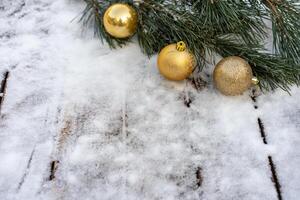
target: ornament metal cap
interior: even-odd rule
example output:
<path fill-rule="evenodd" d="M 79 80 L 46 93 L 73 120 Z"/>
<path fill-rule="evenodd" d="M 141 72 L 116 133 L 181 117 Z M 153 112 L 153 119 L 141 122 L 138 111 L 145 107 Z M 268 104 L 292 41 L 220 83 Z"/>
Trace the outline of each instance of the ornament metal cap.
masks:
<path fill-rule="evenodd" d="M 259 81 L 257 77 L 253 77 L 251 80 L 253 85 L 258 85 L 259 83 Z"/>
<path fill-rule="evenodd" d="M 186 45 L 183 41 L 179 41 L 178 43 L 177 41 L 176 48 L 178 51 L 185 51 L 186 49 Z"/>

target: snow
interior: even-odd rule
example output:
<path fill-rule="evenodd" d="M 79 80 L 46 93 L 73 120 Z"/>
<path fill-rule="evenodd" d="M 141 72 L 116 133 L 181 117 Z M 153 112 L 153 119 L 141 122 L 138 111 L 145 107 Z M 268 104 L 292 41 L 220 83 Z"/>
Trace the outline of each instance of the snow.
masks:
<path fill-rule="evenodd" d="M 300 148 L 299 131 L 299 88 L 293 88 L 291 96 L 281 91 L 260 96 L 257 103 L 258 109 L 254 109 L 254 104 L 248 94 L 236 97 L 226 97 L 218 93 L 211 84 L 202 91 L 197 91 L 187 82 L 170 82 L 160 76 L 156 66 L 156 56 L 149 59 L 142 54 L 135 40 L 122 49 L 111 50 L 106 44 L 102 45 L 98 39 L 92 37 L 92 30 L 82 31 L 82 26 L 74 19 L 82 11 L 84 4 L 77 1 L 18 0 L 14 1 L 5 0 L 0 2 L 0 72 L 10 71 L 5 99 L 1 112 L 0 125 L 0 199 L 173 199 L 223 199 L 272 200 L 277 198 L 267 157 L 272 156 L 275 163 L 282 189 L 284 199 L 297 200 L 300 194 L 299 181 Z M 262 142 L 257 121 L 258 116 L 263 120 L 267 135 L 268 145 Z M 49 179 L 51 168 L 50 163 L 55 160 L 59 161 L 54 181 Z M 196 172 L 201 167 L 202 185 L 198 188 Z M 184 96 L 192 99 L 191 107 L 187 108 L 183 101 Z M 211 72 L 213 68 L 207 68 L 206 72 Z"/>

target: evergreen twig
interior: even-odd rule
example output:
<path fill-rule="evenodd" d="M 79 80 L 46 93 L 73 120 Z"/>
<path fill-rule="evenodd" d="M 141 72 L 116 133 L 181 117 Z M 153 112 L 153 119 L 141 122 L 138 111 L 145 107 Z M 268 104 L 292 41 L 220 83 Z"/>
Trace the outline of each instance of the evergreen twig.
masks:
<path fill-rule="evenodd" d="M 272 21 L 273 39 L 275 52 L 280 54 L 284 57 L 292 59 L 293 62 L 300 63 L 300 12 L 299 8 L 295 2 L 287 0 L 262 0 L 267 9 L 270 17 Z"/>
<path fill-rule="evenodd" d="M 288 92 L 291 85 L 300 83 L 300 22 L 299 7 L 291 0 L 216 0 L 184 0 L 180 1 L 176 0 L 84 0 L 86 4 L 81 21 L 86 25 L 93 24 L 95 28 L 95 33 L 99 36 L 102 41 L 106 41 L 110 47 L 114 48 L 125 45 L 130 39 L 119 39 L 109 36 L 105 31 L 103 25 L 102 18 L 105 11 L 112 3 L 121 2 L 127 3 L 135 7 L 139 17 L 137 37 L 140 46 L 143 52 L 149 56 L 158 53 L 161 48 L 168 44 L 182 40 L 186 42 L 189 48 L 195 55 L 198 62 L 198 67 L 200 71 L 206 62 L 205 57 L 211 53 L 216 52 L 223 56 L 238 55 L 247 60 L 253 68 L 254 73 L 261 81 L 260 86 L 266 90 L 272 90 L 279 87 Z M 263 21 L 268 16 L 272 16 L 275 54 L 266 53 L 262 45 L 266 35 L 266 26 Z"/>

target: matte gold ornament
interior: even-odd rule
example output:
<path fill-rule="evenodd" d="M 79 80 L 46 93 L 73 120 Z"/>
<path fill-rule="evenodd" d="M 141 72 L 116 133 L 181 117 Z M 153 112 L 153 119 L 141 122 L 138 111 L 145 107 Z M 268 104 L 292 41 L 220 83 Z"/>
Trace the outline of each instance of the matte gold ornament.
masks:
<path fill-rule="evenodd" d="M 122 39 L 123 38 L 127 38 L 131 36 L 136 32 L 138 19 L 138 15 L 134 8 L 131 6 L 127 4 L 121 3 L 117 3 L 112 5 L 105 11 L 103 18 L 104 27 L 107 33 L 113 37 Z"/>
<path fill-rule="evenodd" d="M 252 84 L 258 84 L 259 80 L 255 77 L 253 77 L 253 73 L 251 67 L 246 60 L 236 56 L 232 56 L 222 59 L 216 66 L 213 74 L 214 82 L 214 83 L 217 89 L 223 94 L 229 96 L 239 95 L 241 94 L 250 88 Z"/>
<path fill-rule="evenodd" d="M 186 79 L 193 71 L 195 68 L 196 64 L 196 60 L 194 55 L 186 48 L 186 44 L 181 41 L 176 44 L 171 44 L 167 46 L 162 49 L 158 56 L 158 62 L 157 60 L 159 70 L 162 75 L 166 78 L 170 80 L 178 81 Z"/>

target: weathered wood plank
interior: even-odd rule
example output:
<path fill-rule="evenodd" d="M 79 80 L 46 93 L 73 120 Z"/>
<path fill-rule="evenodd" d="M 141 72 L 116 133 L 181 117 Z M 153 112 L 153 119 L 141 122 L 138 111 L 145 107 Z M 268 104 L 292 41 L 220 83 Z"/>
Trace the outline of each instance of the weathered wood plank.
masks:
<path fill-rule="evenodd" d="M 268 160 L 271 172 L 270 175 L 274 184 L 274 187 L 277 192 L 278 199 L 297 199 L 300 194 L 300 185 L 299 187 L 300 174 L 298 170 L 300 163 L 300 152 L 299 148 L 300 144 L 299 132 L 300 128 L 300 122 L 299 118 L 300 110 L 299 102 L 296 97 L 299 96 L 299 88 L 293 88 L 290 96 L 281 91 L 278 91 L 272 94 L 263 95 L 259 98 L 260 114 L 265 126 L 265 130 L 268 136 L 269 155 Z"/>

